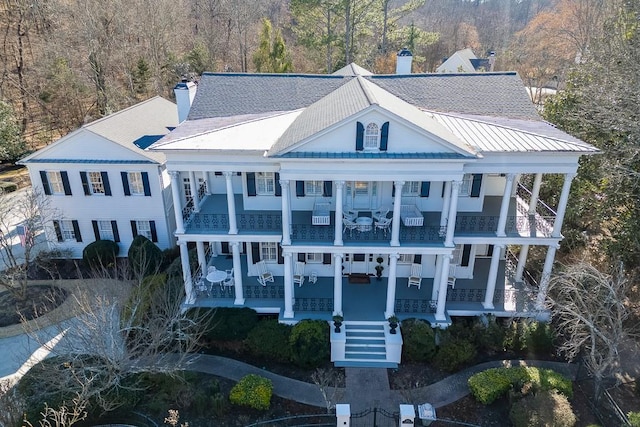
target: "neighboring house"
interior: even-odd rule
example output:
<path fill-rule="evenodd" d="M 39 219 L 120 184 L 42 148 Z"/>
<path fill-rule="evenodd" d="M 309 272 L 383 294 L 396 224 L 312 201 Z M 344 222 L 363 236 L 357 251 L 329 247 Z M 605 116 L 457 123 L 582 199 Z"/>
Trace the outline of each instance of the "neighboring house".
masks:
<path fill-rule="evenodd" d="M 495 61 L 495 55 L 492 51 L 489 58 L 479 59 L 469 47 L 458 51 L 448 58 L 446 58 L 440 66 L 436 68 L 436 73 L 464 73 L 487 72 L 492 72 Z"/>
<path fill-rule="evenodd" d="M 177 240 L 180 248 L 187 300 L 190 305 L 251 307 L 262 313 L 277 313 L 282 322 L 293 323 L 305 318 L 331 319 L 332 314 L 343 314 L 345 326 L 340 333 L 332 332 L 332 360 L 342 363 L 373 360 L 394 364 L 400 360 L 398 335 L 391 335 L 384 319 L 392 315 L 425 318 L 433 325 L 448 326 L 452 317 L 481 315 L 545 317 L 544 303 L 571 184 L 581 156 L 596 152 L 595 148 L 554 128 L 539 117 L 517 73 L 500 73 L 373 75 L 352 64 L 331 75 L 204 73 L 197 86 L 181 84 L 175 91 L 182 117 L 189 116 L 176 129 L 150 147 L 152 152 L 165 154 L 172 183 Z M 564 184 L 553 209 L 538 198 L 540 186 L 547 174 L 563 175 Z M 535 283 L 526 272 L 527 253 L 535 245 L 546 252 L 541 284 Z M 361 327 L 369 337 L 379 334 L 385 345 L 354 345 Z M 189 267 L 188 244 L 195 244 L 200 266 L 194 271 Z M 526 188 L 519 182 L 524 175 L 531 177 L 532 188 Z"/>
<path fill-rule="evenodd" d="M 145 151 L 145 148 L 171 131 L 179 123 L 176 105 L 160 97 L 155 97 L 85 125 L 53 143 L 21 160 L 28 168 L 34 188 L 40 191 L 47 200 L 47 207 L 59 217 L 44 226 L 50 249 L 69 250 L 72 257 L 81 257 L 84 247 L 98 239 L 115 240 L 120 248 L 120 255 L 125 255 L 135 235 L 144 235 L 164 249 L 176 245 L 173 233 L 175 229 L 169 178 L 165 168 L 165 157 L 162 153 Z"/>

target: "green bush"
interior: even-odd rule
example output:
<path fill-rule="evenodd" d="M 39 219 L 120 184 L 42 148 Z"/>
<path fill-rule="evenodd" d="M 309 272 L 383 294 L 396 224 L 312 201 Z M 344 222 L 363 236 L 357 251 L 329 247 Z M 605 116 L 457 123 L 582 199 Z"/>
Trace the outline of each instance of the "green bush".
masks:
<path fill-rule="evenodd" d="M 640 412 L 628 412 L 627 415 L 629 421 L 632 427 L 640 427 Z"/>
<path fill-rule="evenodd" d="M 181 258 L 178 251 L 178 256 L 167 266 L 165 271 L 169 277 L 177 277 L 181 279 L 183 277 L 182 272 L 182 267 Z M 189 263 L 192 271 L 197 271 L 198 267 L 197 249 L 190 249 L 188 252 Z"/>
<path fill-rule="evenodd" d="M 548 426 L 559 427 L 572 427 L 577 423 L 577 419 L 566 396 L 558 393 L 554 390 L 550 390 L 528 395 L 514 403 L 510 411 L 509 417 L 514 427 L 544 427 Z"/>
<path fill-rule="evenodd" d="M 17 190 L 17 184 L 11 182 L 1 181 L 0 182 L 0 193 L 9 193 L 13 192 Z"/>
<path fill-rule="evenodd" d="M 291 353 L 291 359 L 294 364 L 304 368 L 313 368 L 318 367 L 327 362 L 330 358 L 330 328 L 327 322 L 319 320 L 313 320 L 305 319 L 293 326 L 289 340 Z"/>
<path fill-rule="evenodd" d="M 270 406 L 270 402 L 273 390 L 273 386 L 270 380 L 254 374 L 250 374 L 242 378 L 231 390 L 229 396 L 231 403 L 238 405 L 245 406 L 260 410 L 268 410 Z"/>
<path fill-rule="evenodd" d="M 465 339 L 452 339 L 444 342 L 440 347 L 435 357 L 435 363 L 439 368 L 449 372 L 455 372 L 475 358 L 477 352 L 474 344 Z"/>
<path fill-rule="evenodd" d="M 248 348 L 254 355 L 276 361 L 285 362 L 289 360 L 291 354 L 289 346 L 289 340 L 291 332 L 291 326 L 279 323 L 276 319 L 266 319 L 258 322 L 256 326 L 249 332 L 246 342 Z"/>
<path fill-rule="evenodd" d="M 165 290 L 167 282 L 167 277 L 165 273 L 145 277 L 140 285 L 133 287 L 127 300 L 122 309 L 122 314 L 121 321 L 122 325 L 138 326 L 142 324 L 144 320 L 150 317 L 154 305 L 158 302 L 157 300 L 165 295 Z"/>
<path fill-rule="evenodd" d="M 205 311 L 212 311 L 211 321 L 205 335 L 208 340 L 215 341 L 240 341 L 246 339 L 249 333 L 257 324 L 259 320 L 257 312 L 251 308 L 243 307 L 241 308 L 222 308 L 208 309 L 204 308 L 199 310 L 198 313 Z"/>
<path fill-rule="evenodd" d="M 552 353 L 554 349 L 554 343 L 553 345 L 554 335 L 553 330 L 550 324 L 541 322 L 533 322 L 529 328 L 529 333 L 526 340 L 527 348 L 529 351 L 539 355 L 548 355 Z"/>
<path fill-rule="evenodd" d="M 119 247 L 116 242 L 109 240 L 98 240 L 86 246 L 83 251 L 83 260 L 89 267 L 98 269 L 104 267 L 109 267 L 115 265 L 116 257 L 119 251 Z"/>
<path fill-rule="evenodd" d="M 504 350 L 511 351 L 518 353 L 523 352 L 527 347 L 527 338 L 529 334 L 529 324 L 527 320 L 512 320 L 505 330 Z"/>
<path fill-rule="evenodd" d="M 144 236 L 138 235 L 133 240 L 128 251 L 128 257 L 129 265 L 135 277 L 145 277 L 159 271 L 159 268 L 162 262 L 162 251 L 151 241 Z"/>
<path fill-rule="evenodd" d="M 402 356 L 406 361 L 425 362 L 431 361 L 436 352 L 435 334 L 432 328 L 426 321 L 418 319 L 407 319 L 402 322 L 401 327 L 403 342 Z"/>
<path fill-rule="evenodd" d="M 471 393 L 477 400 L 484 404 L 490 404 L 503 395 L 515 385 L 522 385 L 530 383 L 533 389 L 542 390 L 556 390 L 571 399 L 573 393 L 571 381 L 560 374 L 548 369 L 541 369 L 533 367 L 513 367 L 511 368 L 493 368 L 475 374 L 469 378 L 468 383 Z"/>

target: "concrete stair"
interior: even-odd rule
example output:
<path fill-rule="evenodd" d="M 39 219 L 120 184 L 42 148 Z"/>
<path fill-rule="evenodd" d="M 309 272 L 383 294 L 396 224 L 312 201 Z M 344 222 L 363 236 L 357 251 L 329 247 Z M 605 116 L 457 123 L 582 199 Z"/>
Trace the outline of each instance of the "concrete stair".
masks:
<path fill-rule="evenodd" d="M 386 322 L 370 322 L 348 321 L 343 323 L 345 330 L 346 339 L 344 360 L 334 361 L 335 366 L 340 367 L 368 367 L 391 368 L 397 368 L 397 363 L 389 362 L 387 359 L 385 335 L 384 329 Z"/>

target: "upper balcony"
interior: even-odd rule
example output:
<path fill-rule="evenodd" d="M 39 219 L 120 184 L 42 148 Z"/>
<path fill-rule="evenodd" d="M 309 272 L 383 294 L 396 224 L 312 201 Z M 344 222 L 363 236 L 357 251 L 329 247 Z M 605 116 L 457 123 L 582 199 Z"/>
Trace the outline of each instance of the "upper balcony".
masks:
<path fill-rule="evenodd" d="M 542 203 L 538 201 L 538 212 L 529 213 L 529 206 L 521 195 L 522 189 L 510 201 L 505 230 L 507 237 L 551 237 L 556 213 Z M 219 238 L 229 233 L 229 220 L 226 195 L 217 194 L 204 196 L 199 213 L 186 209 L 184 213 L 185 223 L 185 234 L 201 234 L 215 235 Z M 499 221 L 501 196 L 486 196 L 482 212 L 458 212 L 456 218 L 455 237 L 495 237 Z M 309 210 L 292 211 L 291 220 L 291 238 L 293 244 L 332 245 L 335 237 L 335 211 L 329 211 L 328 224 L 322 225 L 313 225 L 313 212 Z M 238 235 L 282 235 L 282 216 L 280 211 L 254 210 L 245 210 L 242 195 L 235 194 L 235 204 Z M 406 225 L 401 221 L 400 234 L 400 243 L 416 246 L 435 246 L 443 244 L 446 227 L 440 227 L 441 212 L 423 211 L 417 213 L 423 218 L 422 225 Z M 357 228 L 352 230 L 343 230 L 344 246 L 354 245 L 387 246 L 390 240 L 390 231 L 378 230 L 373 226 Z M 360 211 L 359 216 L 371 216 L 371 211 Z"/>

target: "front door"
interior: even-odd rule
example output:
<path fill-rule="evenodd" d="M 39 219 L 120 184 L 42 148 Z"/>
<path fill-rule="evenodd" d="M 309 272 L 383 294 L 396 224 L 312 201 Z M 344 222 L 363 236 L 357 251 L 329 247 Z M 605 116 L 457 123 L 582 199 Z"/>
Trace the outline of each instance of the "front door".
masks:
<path fill-rule="evenodd" d="M 369 273 L 368 269 L 370 254 L 355 253 L 357 254 L 349 254 L 350 266 L 350 270 L 349 268 L 350 273 L 362 273 L 366 274 Z"/>
<path fill-rule="evenodd" d="M 371 206 L 372 188 L 373 186 L 371 182 L 363 181 L 353 181 L 351 187 L 352 207 L 355 209 L 369 209 Z"/>

